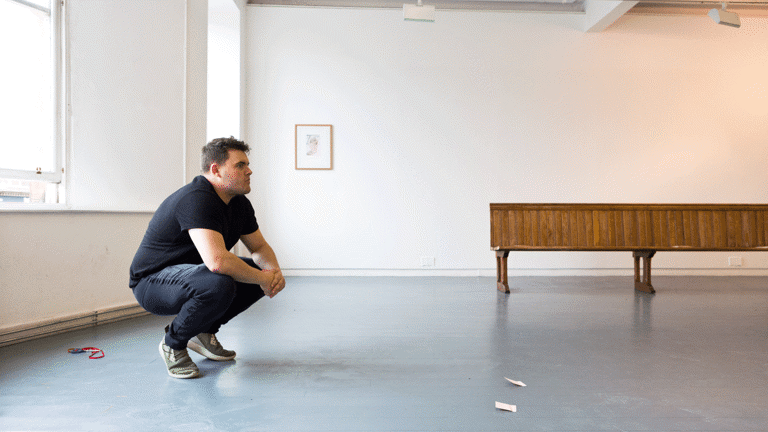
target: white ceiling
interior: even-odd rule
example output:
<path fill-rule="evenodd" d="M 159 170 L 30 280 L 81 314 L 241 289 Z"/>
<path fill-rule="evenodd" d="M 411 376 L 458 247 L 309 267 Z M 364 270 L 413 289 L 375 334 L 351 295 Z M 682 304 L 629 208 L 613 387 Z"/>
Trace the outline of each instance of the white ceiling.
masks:
<path fill-rule="evenodd" d="M 635 0 L 631 1 L 611 0 L 437 0 L 421 0 L 426 5 L 433 5 L 438 10 L 463 10 L 553 13 L 566 13 L 581 14 L 585 16 L 583 31 L 588 32 L 600 32 L 604 30 L 625 14 L 684 15 L 706 15 L 710 9 L 723 7 L 721 2 L 686 0 Z M 416 4 L 418 0 L 248 0 L 247 4 L 256 6 L 263 5 L 350 8 L 402 8 L 404 3 Z M 747 0 L 727 2 L 727 9 L 742 16 L 768 16 L 768 0 Z"/>
<path fill-rule="evenodd" d="M 495 10 L 518 11 L 565 12 L 579 13 L 584 11 L 584 0 L 537 0 L 533 1 L 511 0 L 423 0 L 424 5 L 433 5 L 437 9 Z M 369 8 L 402 8 L 404 3 L 416 4 L 418 0 L 248 0 L 249 5 L 273 5 L 296 6 Z"/>
<path fill-rule="evenodd" d="M 627 1 L 590 0 L 423 0 L 423 4 L 434 5 L 437 10 L 446 9 L 487 10 L 531 12 L 576 13 L 588 13 L 590 8 L 602 10 L 607 9 L 606 4 L 612 4 L 616 8 L 631 13 L 682 14 L 696 14 L 705 15 L 710 8 L 720 8 L 722 3 L 715 1 L 687 0 L 649 0 Z M 329 7 L 378 8 L 402 8 L 403 3 L 415 4 L 418 0 L 247 0 L 249 5 L 267 5 Z M 768 0 L 744 0 L 727 2 L 727 10 L 750 16 L 768 16 Z"/>

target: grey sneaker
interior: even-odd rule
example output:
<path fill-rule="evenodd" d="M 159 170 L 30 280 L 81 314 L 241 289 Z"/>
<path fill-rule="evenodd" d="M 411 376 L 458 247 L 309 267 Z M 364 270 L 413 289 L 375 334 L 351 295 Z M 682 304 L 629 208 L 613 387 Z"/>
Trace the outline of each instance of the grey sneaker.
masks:
<path fill-rule="evenodd" d="M 226 361 L 234 359 L 236 355 L 235 351 L 224 349 L 216 338 L 215 334 L 201 333 L 188 341 L 188 348 L 212 360 L 219 361 Z"/>
<path fill-rule="evenodd" d="M 199 369 L 189 356 L 187 349 L 177 350 L 173 349 L 166 345 L 163 338 L 160 343 L 159 348 L 160 353 L 165 362 L 169 375 L 175 378 L 185 379 L 197 377 L 199 374 Z"/>

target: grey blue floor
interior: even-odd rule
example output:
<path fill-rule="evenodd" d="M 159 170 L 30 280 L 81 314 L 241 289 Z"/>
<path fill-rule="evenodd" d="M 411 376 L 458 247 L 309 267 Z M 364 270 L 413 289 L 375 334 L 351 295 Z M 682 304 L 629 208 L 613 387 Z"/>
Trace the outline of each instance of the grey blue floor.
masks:
<path fill-rule="evenodd" d="M 203 376 L 189 381 L 168 377 L 157 347 L 169 318 L 149 316 L 0 348 L 0 430 L 93 431 L 609 431 L 768 431 L 768 277 L 656 277 L 657 295 L 636 293 L 628 277 L 511 277 L 512 294 L 498 293 L 492 278 L 289 278 L 286 290 L 273 299 L 264 299 L 220 331 L 219 340 L 238 353 L 236 361 L 219 364 L 191 353 Z M 107 357 L 97 360 L 67 353 L 67 347 L 102 347 Z M 517 413 L 496 410 L 495 401 L 517 405 Z M 515 387 L 503 378 L 523 381 L 528 387 Z"/>

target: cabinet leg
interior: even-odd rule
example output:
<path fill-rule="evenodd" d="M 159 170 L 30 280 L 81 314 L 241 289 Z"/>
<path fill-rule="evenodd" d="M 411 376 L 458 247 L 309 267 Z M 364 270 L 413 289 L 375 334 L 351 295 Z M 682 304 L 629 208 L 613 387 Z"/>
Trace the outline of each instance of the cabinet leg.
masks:
<path fill-rule="evenodd" d="M 635 263 L 635 289 L 639 291 L 650 293 L 656 293 L 651 283 L 651 260 L 657 251 L 634 251 L 633 255 Z M 643 258 L 643 266 L 642 279 L 641 281 L 640 268 L 640 258 Z"/>
<path fill-rule="evenodd" d="M 496 251 L 497 271 L 497 289 L 502 292 L 506 293 L 510 292 L 508 283 L 507 264 L 507 259 L 510 251 Z"/>

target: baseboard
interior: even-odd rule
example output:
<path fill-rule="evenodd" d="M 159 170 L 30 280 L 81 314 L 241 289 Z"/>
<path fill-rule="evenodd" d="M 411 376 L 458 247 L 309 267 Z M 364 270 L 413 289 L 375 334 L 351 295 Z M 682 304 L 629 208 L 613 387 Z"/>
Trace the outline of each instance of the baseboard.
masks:
<path fill-rule="evenodd" d="M 128 319 L 149 314 L 138 303 L 122 306 L 102 309 L 89 312 L 61 317 L 10 327 L 0 328 L 0 347 L 35 339 L 50 336 L 67 332 Z"/>
<path fill-rule="evenodd" d="M 432 269 L 283 269 L 283 275 L 288 276 L 298 276 L 321 277 L 327 276 L 376 277 L 496 277 L 496 269 Z M 534 268 L 517 269 L 508 268 L 508 277 L 521 276 L 626 276 L 630 277 L 634 276 L 634 268 L 596 268 L 592 269 L 584 268 L 560 268 L 556 269 Z M 689 269 L 667 268 L 653 268 L 653 276 L 768 276 L 768 269 L 758 268 L 699 268 Z"/>
<path fill-rule="evenodd" d="M 282 269 L 284 276 L 305 276 L 320 277 L 325 276 L 384 277 L 409 277 L 432 276 L 474 277 L 483 276 L 481 270 L 475 269 Z M 495 269 L 492 274 L 495 276 Z"/>

